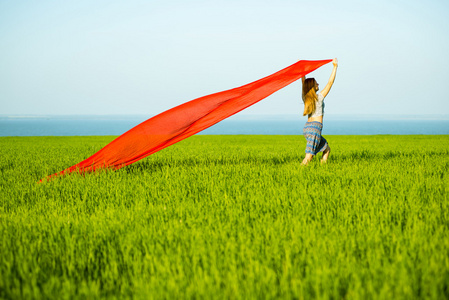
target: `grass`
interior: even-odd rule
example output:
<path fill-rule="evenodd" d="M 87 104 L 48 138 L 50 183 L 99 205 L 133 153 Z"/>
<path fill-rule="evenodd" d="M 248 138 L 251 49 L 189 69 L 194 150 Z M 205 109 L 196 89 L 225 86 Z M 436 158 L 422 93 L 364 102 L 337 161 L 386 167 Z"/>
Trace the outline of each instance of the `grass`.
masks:
<path fill-rule="evenodd" d="M 306 142 L 302 136 L 194 136 L 132 165 L 116 171 L 104 171 L 83 176 L 76 174 L 41 184 L 35 183 L 40 179 L 83 160 L 111 141 L 114 137 L 0 137 L 0 298 L 139 298 L 208 298 L 363 299 L 443 299 L 449 297 L 449 207 L 448 200 L 449 136 L 326 136 L 333 150 L 329 163 L 321 166 L 317 159 L 306 167 L 300 167 Z"/>

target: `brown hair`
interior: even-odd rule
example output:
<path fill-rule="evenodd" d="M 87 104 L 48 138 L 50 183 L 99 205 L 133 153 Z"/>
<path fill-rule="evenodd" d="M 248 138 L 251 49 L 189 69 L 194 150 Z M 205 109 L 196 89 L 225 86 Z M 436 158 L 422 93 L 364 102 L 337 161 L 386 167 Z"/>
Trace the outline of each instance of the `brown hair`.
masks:
<path fill-rule="evenodd" d="M 313 78 L 307 78 L 304 82 L 303 84 L 302 97 L 304 104 L 304 109 L 303 116 L 312 114 L 315 111 L 316 107 L 316 102 L 318 98 L 316 92 L 316 80 Z"/>

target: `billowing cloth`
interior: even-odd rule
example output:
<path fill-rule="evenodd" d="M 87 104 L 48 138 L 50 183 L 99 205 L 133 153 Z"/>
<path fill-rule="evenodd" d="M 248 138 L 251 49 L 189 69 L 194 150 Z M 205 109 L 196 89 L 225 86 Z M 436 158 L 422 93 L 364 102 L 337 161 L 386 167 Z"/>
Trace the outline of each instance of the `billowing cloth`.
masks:
<path fill-rule="evenodd" d="M 48 176 L 46 179 L 59 175 L 67 174 L 75 171 L 81 173 L 94 171 L 101 168 L 119 169 L 180 141 L 205 129 L 230 116 L 235 114 L 265 98 L 280 89 L 295 81 L 332 60 L 307 61 L 302 60 L 271 75 L 240 87 L 212 94 L 195 99 L 161 113 L 143 122 L 121 135 L 90 157 L 58 173 Z"/>
<path fill-rule="evenodd" d="M 321 135 L 323 124 L 317 121 L 313 121 L 309 122 L 306 122 L 303 130 L 303 134 L 307 141 L 305 153 L 308 153 L 314 155 L 327 149 L 328 144 L 325 138 Z"/>

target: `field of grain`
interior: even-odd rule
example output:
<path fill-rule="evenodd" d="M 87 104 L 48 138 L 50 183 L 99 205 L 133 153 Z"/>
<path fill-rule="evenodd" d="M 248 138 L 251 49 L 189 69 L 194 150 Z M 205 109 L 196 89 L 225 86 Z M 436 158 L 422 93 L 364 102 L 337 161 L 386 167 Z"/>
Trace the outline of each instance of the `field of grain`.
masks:
<path fill-rule="evenodd" d="M 449 297 L 449 205 L 448 200 L 449 136 L 326 136 L 333 153 L 325 166 L 314 160 L 308 167 L 300 167 L 306 142 L 302 136 L 194 136 L 132 165 L 116 171 L 105 171 L 83 176 L 76 174 L 40 184 L 37 180 L 84 160 L 114 138 L 111 137 L 0 137 L 0 299 L 51 298 L 57 299 L 98 298 L 177 299 L 181 298 L 220 299 L 274 298 L 293 299 L 441 299 Z"/>

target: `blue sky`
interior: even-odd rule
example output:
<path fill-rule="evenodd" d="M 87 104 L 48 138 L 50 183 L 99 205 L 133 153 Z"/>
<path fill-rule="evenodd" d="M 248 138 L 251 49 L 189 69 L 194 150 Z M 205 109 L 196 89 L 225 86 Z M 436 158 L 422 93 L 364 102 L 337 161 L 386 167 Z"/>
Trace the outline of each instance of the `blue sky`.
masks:
<path fill-rule="evenodd" d="M 326 100 L 326 115 L 402 114 L 407 115 L 430 114 L 449 114 L 449 97 L 446 92 L 449 75 L 449 1 L 400 1 L 396 0 L 358 1 L 232 1 L 4 1 L 0 2 L 0 114 L 15 115 L 128 114 L 153 115 L 198 97 L 246 84 L 277 71 L 301 59 L 310 60 L 338 57 L 339 67 L 335 84 Z M 289 114 L 302 113 L 299 80 L 239 114 Z M 312 74 L 323 87 L 327 81 L 333 65 L 328 64 Z"/>

